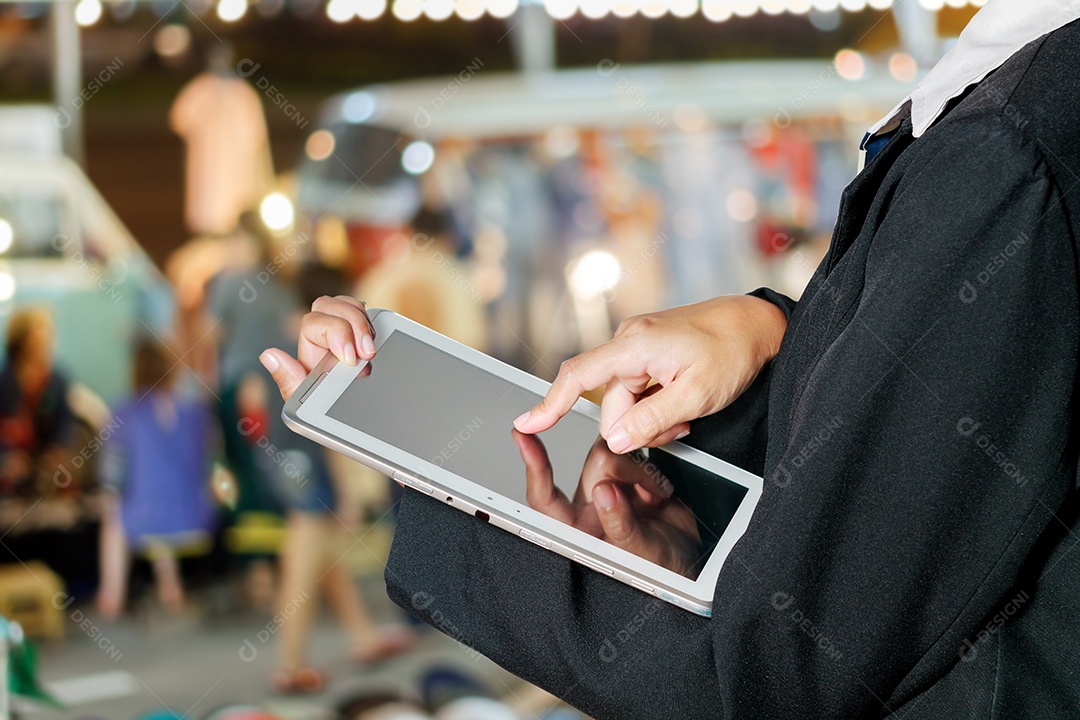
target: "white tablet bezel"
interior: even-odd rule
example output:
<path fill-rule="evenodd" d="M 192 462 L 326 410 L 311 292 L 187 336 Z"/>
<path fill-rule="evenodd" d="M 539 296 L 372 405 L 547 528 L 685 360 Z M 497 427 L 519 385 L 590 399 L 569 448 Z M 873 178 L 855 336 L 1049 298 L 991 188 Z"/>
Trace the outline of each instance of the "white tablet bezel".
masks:
<path fill-rule="evenodd" d="M 677 442 L 664 446 L 667 452 L 747 488 L 747 492 L 696 581 L 691 580 L 551 518 L 523 504 L 490 491 L 427 460 L 411 454 L 328 416 L 327 412 L 364 367 L 364 361 L 354 366 L 337 363 L 329 353 L 287 403 L 282 417 L 293 430 L 379 470 L 400 482 L 470 514 L 487 513 L 489 522 L 537 544 L 700 615 L 709 616 L 717 577 L 733 546 L 745 531 L 762 492 L 763 479 L 706 453 Z M 389 311 L 368 310 L 375 332 L 376 350 L 394 332 L 403 332 L 444 352 L 542 396 L 551 384 Z M 572 410 L 599 421 L 599 406 L 580 398 Z"/>

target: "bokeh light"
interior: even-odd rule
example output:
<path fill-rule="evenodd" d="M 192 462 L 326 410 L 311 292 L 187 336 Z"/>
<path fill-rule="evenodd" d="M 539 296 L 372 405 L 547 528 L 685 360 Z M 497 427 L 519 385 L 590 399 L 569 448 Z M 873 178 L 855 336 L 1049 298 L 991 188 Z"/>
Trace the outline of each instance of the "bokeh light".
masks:
<path fill-rule="evenodd" d="M 732 6 L 730 0 L 702 0 L 702 14 L 709 20 L 713 22 L 722 22 L 731 18 L 733 13 Z"/>
<path fill-rule="evenodd" d="M 76 21 L 80 26 L 87 27 L 93 25 L 99 21 L 103 13 L 103 7 L 100 0 L 79 0 L 74 9 L 74 14 Z"/>
<path fill-rule="evenodd" d="M 374 115 L 377 105 L 375 97 L 370 92 L 362 91 L 350 94 L 345 100 L 342 107 L 342 115 L 346 122 L 353 124 L 358 124 L 366 122 Z"/>
<path fill-rule="evenodd" d="M 5 302 L 13 298 L 15 294 L 17 285 L 14 276 L 10 270 L 3 267 L 0 271 L 0 302 Z"/>
<path fill-rule="evenodd" d="M 427 171 L 433 164 L 435 157 L 435 151 L 432 145 L 425 141 L 419 140 L 411 143 L 406 147 L 402 154 L 401 163 L 404 170 L 410 174 L 419 175 Z"/>
<path fill-rule="evenodd" d="M 902 52 L 898 52 L 889 57 L 888 65 L 889 71 L 892 77 L 898 81 L 907 83 L 915 80 L 918 72 L 918 66 L 916 61 L 911 55 Z"/>
<path fill-rule="evenodd" d="M 14 233 L 12 225 L 6 219 L 0 219 L 0 254 L 5 253 L 11 249 L 14 239 Z"/>
<path fill-rule="evenodd" d="M 305 153 L 307 157 L 314 161 L 321 161 L 326 159 L 333 154 L 336 144 L 336 140 L 333 134 L 329 130 L 321 129 L 312 133 L 305 142 Z"/>
<path fill-rule="evenodd" d="M 392 13 L 398 20 L 405 21 L 410 21 L 415 20 L 420 17 L 423 12 L 423 5 L 422 0 L 394 0 L 392 7 Z"/>
<path fill-rule="evenodd" d="M 726 201 L 726 208 L 730 216 L 738 222 L 748 222 L 754 219 L 757 214 L 757 202 L 753 194 L 749 191 L 745 189 L 736 189 L 730 193 Z"/>
<path fill-rule="evenodd" d="M 272 231 L 279 232 L 289 229 L 293 224 L 295 212 L 291 201 L 283 194 L 279 192 L 274 192 L 266 196 L 260 204 L 259 211 L 263 223 Z"/>
<path fill-rule="evenodd" d="M 330 0 L 326 8 L 327 17 L 332 21 L 336 23 L 343 23 L 347 22 L 357 15 L 357 5 L 355 0 Z"/>
<path fill-rule="evenodd" d="M 572 263 L 569 269 L 568 277 L 570 286 L 576 296 L 586 298 L 597 297 L 617 287 L 621 270 L 621 266 L 617 258 L 610 252 L 603 250 L 591 250 Z"/>
<path fill-rule="evenodd" d="M 235 22 L 243 18 L 247 11 L 248 7 L 247 0 L 219 0 L 216 11 L 218 18 L 224 22 Z"/>
<path fill-rule="evenodd" d="M 865 75 L 866 71 L 866 63 L 864 58 L 861 53 L 851 49 L 843 49 L 837 53 L 834 59 L 834 64 L 837 72 L 843 79 L 853 81 L 862 79 Z"/>
<path fill-rule="evenodd" d="M 163 26 L 155 33 L 153 42 L 155 51 L 164 58 L 176 58 L 186 53 L 191 45 L 191 34 L 187 26 L 171 23 Z"/>

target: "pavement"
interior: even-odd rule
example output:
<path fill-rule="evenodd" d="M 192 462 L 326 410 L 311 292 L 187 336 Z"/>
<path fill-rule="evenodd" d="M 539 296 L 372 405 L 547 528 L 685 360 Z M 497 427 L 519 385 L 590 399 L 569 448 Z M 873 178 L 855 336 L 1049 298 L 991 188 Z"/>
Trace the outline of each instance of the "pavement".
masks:
<path fill-rule="evenodd" d="M 170 616 L 147 602 L 122 619 L 111 623 L 98 617 L 91 607 L 74 605 L 64 610 L 68 614 L 65 640 L 38 642 L 39 674 L 46 687 L 68 703 L 64 711 L 26 704 L 19 707 L 21 717 L 36 720 L 133 720 L 158 711 L 162 718 L 201 720 L 216 709 L 229 704 L 251 703 L 288 720 L 320 720 L 336 718 L 331 711 L 337 701 L 361 691 L 388 688 L 416 692 L 417 679 L 432 666 L 449 666 L 471 674 L 509 704 L 523 720 L 542 720 L 558 703 L 552 697 L 501 669 L 473 650 L 427 628 L 418 628 L 419 640 L 411 652 L 375 667 L 361 667 L 349 660 L 342 635 L 326 612 L 322 612 L 311 638 L 310 664 L 328 673 L 327 689 L 316 695 L 294 698 L 275 697 L 267 682 L 275 661 L 273 618 L 233 607 L 215 610 L 215 594 L 225 592 L 220 587 L 195 600 L 202 611 L 180 617 Z M 402 622 L 404 616 L 387 597 L 379 576 L 369 575 L 359 583 L 374 615 L 382 622 Z"/>

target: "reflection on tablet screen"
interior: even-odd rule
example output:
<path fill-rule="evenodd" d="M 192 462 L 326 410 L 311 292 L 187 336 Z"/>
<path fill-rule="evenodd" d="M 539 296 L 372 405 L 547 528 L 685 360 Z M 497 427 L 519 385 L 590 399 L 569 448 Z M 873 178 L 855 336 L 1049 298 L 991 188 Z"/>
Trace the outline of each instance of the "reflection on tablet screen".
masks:
<path fill-rule="evenodd" d="M 394 331 L 385 339 L 371 365 L 370 373 L 360 373 L 326 414 L 357 429 L 504 496 L 609 542 L 590 499 L 597 483 L 610 483 L 632 507 L 642 533 L 656 542 L 614 543 L 640 556 L 687 577 L 696 577 L 745 496 L 748 489 L 659 449 L 620 456 L 612 454 L 598 435 L 597 421 L 573 411 L 551 429 L 533 437 L 513 431 L 513 419 L 540 401 L 542 397 L 403 333 Z M 665 500 L 662 491 L 669 481 L 675 492 Z"/>

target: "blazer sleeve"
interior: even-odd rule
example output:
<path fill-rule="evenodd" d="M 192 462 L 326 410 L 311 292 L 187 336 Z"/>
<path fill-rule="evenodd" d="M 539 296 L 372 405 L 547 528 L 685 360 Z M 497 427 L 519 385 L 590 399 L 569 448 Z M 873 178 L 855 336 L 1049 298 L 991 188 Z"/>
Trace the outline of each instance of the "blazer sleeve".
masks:
<path fill-rule="evenodd" d="M 821 323 L 801 332 L 799 311 L 786 339 L 770 405 L 772 417 L 765 492 L 748 531 L 724 566 L 714 604 L 713 637 L 721 704 L 737 718 L 885 718 L 939 680 L 1002 624 L 994 619 L 1004 606 L 1031 598 L 1015 585 L 1038 537 L 1054 520 L 1076 477 L 1076 452 L 1070 443 L 1080 323 L 1074 238 L 1055 183 L 1033 140 L 982 123 L 926 136 L 911 148 L 918 153 L 888 198 L 888 212 L 863 232 L 873 233 L 863 268 L 856 257 L 841 257 L 833 268 L 862 288 L 840 287 L 834 301 L 814 306 Z M 792 358 L 823 332 L 836 337 L 805 359 Z"/>
<path fill-rule="evenodd" d="M 797 305 L 797 301 L 773 289 L 766 287 L 761 287 L 747 294 L 748 295 L 769 301 L 778 307 L 785 315 L 789 321 Z"/>

